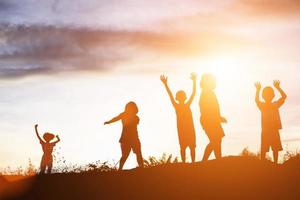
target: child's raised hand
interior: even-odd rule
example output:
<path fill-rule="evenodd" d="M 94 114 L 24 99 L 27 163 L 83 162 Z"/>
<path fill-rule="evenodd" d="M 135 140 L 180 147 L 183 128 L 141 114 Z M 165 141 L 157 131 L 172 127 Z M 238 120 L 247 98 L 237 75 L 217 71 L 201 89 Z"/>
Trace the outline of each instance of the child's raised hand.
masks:
<path fill-rule="evenodd" d="M 104 121 L 104 125 L 106 125 L 110 123 L 106 121 L 105 123 Z"/>
<path fill-rule="evenodd" d="M 35 124 L 35 128 L 39 127 L 38 126 L 38 124 Z"/>
<path fill-rule="evenodd" d="M 191 77 L 190 75 L 191 80 L 195 81 L 197 78 L 197 74 L 193 72 L 192 74 L 191 72 Z"/>
<path fill-rule="evenodd" d="M 166 85 L 168 80 L 168 77 L 164 75 L 162 75 L 161 74 L 160 79 L 162 82 L 162 83 Z"/>
<path fill-rule="evenodd" d="M 274 87 L 276 88 L 280 88 L 280 81 L 278 80 L 274 80 L 273 83 Z"/>
<path fill-rule="evenodd" d="M 261 89 L 261 83 L 260 82 L 256 82 L 255 85 L 256 89 L 259 90 Z"/>

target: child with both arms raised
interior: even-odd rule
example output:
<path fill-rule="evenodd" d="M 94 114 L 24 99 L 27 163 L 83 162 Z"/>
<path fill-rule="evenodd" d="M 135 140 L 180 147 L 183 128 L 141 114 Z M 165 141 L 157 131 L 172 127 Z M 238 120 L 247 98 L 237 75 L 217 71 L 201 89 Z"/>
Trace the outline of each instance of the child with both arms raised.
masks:
<path fill-rule="evenodd" d="M 274 163 L 277 163 L 278 159 L 278 152 L 282 150 L 282 146 L 279 131 L 282 127 L 280 116 L 279 109 L 285 102 L 287 96 L 280 86 L 280 82 L 276 79 L 273 83 L 274 87 L 278 90 L 281 96 L 279 100 L 273 101 L 275 96 L 274 91 L 272 87 L 265 87 L 262 92 L 262 96 L 265 102 L 260 101 L 260 97 L 261 85 L 259 82 L 255 83 L 256 91 L 256 96 L 255 100 L 257 105 L 261 112 L 262 121 L 261 122 L 262 129 L 261 138 L 261 158 L 265 160 L 266 154 L 271 147 L 273 153 Z"/>
<path fill-rule="evenodd" d="M 195 162 L 195 152 L 196 144 L 195 131 L 194 127 L 193 116 L 190 107 L 191 103 L 192 103 L 196 93 L 196 74 L 192 73 L 191 75 L 191 79 L 193 82 L 193 90 L 191 95 L 187 101 L 186 93 L 183 90 L 177 91 L 175 99 L 170 89 L 167 82 L 169 78 L 163 75 L 160 78 L 165 87 L 176 113 L 177 121 L 178 139 L 179 137 L 180 150 L 182 162 L 185 163 L 186 159 L 186 149 L 188 146 L 190 150 L 191 158 L 192 162 Z"/>

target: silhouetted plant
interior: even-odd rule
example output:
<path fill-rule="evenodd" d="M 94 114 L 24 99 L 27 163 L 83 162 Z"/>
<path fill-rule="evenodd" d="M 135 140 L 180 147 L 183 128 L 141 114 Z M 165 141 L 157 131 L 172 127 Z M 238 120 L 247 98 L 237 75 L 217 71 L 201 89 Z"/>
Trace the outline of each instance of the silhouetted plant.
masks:
<path fill-rule="evenodd" d="M 111 171 L 116 171 L 117 169 L 116 165 L 114 163 L 113 165 L 108 163 L 107 161 L 105 162 L 96 161 L 95 163 L 89 164 L 88 163 L 87 170 L 88 171 L 98 171 L 102 172 Z"/>
<path fill-rule="evenodd" d="M 260 158 L 260 153 L 255 153 L 250 151 L 248 147 L 246 147 L 246 149 L 245 147 L 239 155 L 245 157 L 253 157 Z"/>
<path fill-rule="evenodd" d="M 53 150 L 54 166 L 54 170 L 52 171 L 57 172 L 61 172 L 68 171 L 69 166 L 67 164 L 66 160 L 62 154 L 61 153 L 61 147 L 59 147 Z M 60 169 L 56 169 L 57 167 L 55 166 L 59 166 L 58 168 Z"/>
<path fill-rule="evenodd" d="M 32 163 L 30 158 L 29 160 L 28 163 L 29 161 L 28 166 L 25 172 L 26 177 L 27 176 L 32 176 L 38 173 L 37 172 L 37 171 L 33 164 Z"/>
<path fill-rule="evenodd" d="M 101 172 L 116 171 L 117 169 L 116 165 L 115 163 L 111 164 L 106 161 L 106 162 L 97 161 L 95 162 L 84 165 L 71 164 L 67 165 L 65 161 L 64 164 L 65 165 L 59 166 L 54 170 L 54 173 L 74 173 L 93 172 Z"/>
<path fill-rule="evenodd" d="M 259 159 L 261 158 L 261 154 L 260 151 L 256 153 L 255 152 L 251 152 L 247 146 L 246 148 L 244 148 L 240 154 L 239 155 L 239 156 L 246 157 L 250 157 Z M 273 159 L 268 155 L 267 154 L 265 159 L 270 161 Z"/>
<path fill-rule="evenodd" d="M 150 156 L 147 161 L 145 158 L 144 163 L 144 167 L 151 167 L 167 164 L 174 163 L 178 163 L 178 159 L 176 156 L 173 160 L 172 158 L 172 154 L 171 153 L 168 157 L 166 153 L 163 153 L 161 157 L 159 158 L 153 157 L 155 156 Z"/>
<path fill-rule="evenodd" d="M 298 150 L 294 150 L 296 151 L 286 151 L 283 157 L 283 162 L 288 162 L 286 161 L 300 159 L 300 151 Z"/>

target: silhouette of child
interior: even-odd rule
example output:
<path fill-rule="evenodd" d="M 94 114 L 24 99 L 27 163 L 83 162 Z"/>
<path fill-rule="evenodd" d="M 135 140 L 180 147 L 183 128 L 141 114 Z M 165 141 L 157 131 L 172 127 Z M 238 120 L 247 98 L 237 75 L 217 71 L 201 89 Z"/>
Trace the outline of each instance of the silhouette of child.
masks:
<path fill-rule="evenodd" d="M 192 73 L 191 78 L 193 82 L 193 90 L 191 95 L 188 101 L 186 102 L 187 97 L 185 92 L 181 90 L 176 93 L 176 102 L 171 91 L 169 87 L 167 82 L 169 78 L 163 75 L 160 78 L 165 87 L 170 98 L 171 102 L 175 109 L 177 118 L 177 127 L 179 140 L 181 157 L 183 163 L 184 162 L 185 164 L 186 158 L 186 149 L 188 146 L 190 150 L 191 158 L 192 162 L 195 162 L 195 151 L 196 145 L 195 132 L 193 118 L 190 106 L 195 96 L 196 92 L 196 74 Z"/>
<path fill-rule="evenodd" d="M 125 163 L 132 149 L 136 156 L 139 167 L 143 167 L 143 159 L 141 149 L 141 144 L 139 139 L 137 127 L 139 123 L 139 117 L 137 116 L 138 110 L 138 108 L 135 102 L 128 102 L 125 107 L 125 111 L 112 119 L 104 123 L 105 125 L 108 124 L 121 120 L 123 126 L 122 131 L 121 137 L 119 141 L 121 145 L 122 155 L 121 160 L 120 158 L 119 170 L 122 170 Z"/>
<path fill-rule="evenodd" d="M 227 123 L 227 120 L 221 116 L 219 104 L 214 90 L 216 87 L 216 82 L 214 76 L 210 74 L 204 74 L 201 79 L 200 86 L 202 90 L 199 103 L 200 111 L 201 115 L 200 120 L 201 125 L 209 139 L 209 143 L 206 147 L 202 161 L 207 161 L 213 150 L 216 158 L 217 159 L 221 158 L 222 154 L 221 143 L 222 145 L 222 139 L 225 135 L 221 123 Z"/>
<path fill-rule="evenodd" d="M 282 150 L 282 146 L 279 131 L 282 127 L 280 116 L 279 109 L 285 102 L 287 96 L 280 86 L 280 81 L 276 80 L 273 83 L 274 87 L 280 92 L 281 98 L 277 101 L 272 102 L 275 96 L 274 91 L 272 87 L 265 87 L 262 92 L 262 96 L 265 102 L 260 101 L 260 95 L 261 85 L 259 82 L 255 83 L 256 91 L 256 95 L 255 100 L 258 107 L 261 112 L 261 124 L 262 128 L 261 141 L 261 158 L 264 159 L 271 146 L 273 153 L 274 163 L 278 163 L 278 152 Z"/>
<path fill-rule="evenodd" d="M 58 135 L 56 135 L 57 141 L 50 143 L 50 141 L 54 139 L 55 136 L 53 134 L 49 133 L 44 133 L 43 138 L 43 139 L 39 136 L 38 129 L 38 124 L 36 124 L 35 127 L 35 131 L 37 136 L 39 140 L 43 150 L 43 154 L 40 166 L 40 173 L 43 174 L 45 173 L 46 167 L 47 169 L 47 173 L 50 174 L 52 169 L 53 161 L 52 153 L 53 151 L 54 146 L 60 141 L 60 139 Z"/>

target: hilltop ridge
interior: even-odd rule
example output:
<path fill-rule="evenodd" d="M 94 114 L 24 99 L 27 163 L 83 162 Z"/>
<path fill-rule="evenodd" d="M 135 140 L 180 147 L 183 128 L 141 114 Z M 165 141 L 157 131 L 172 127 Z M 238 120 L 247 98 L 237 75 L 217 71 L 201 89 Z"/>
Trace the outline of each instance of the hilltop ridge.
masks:
<path fill-rule="evenodd" d="M 175 163 L 177 164 L 167 164 L 149 168 L 107 172 L 98 172 L 94 171 L 79 173 L 43 175 L 33 177 L 8 184 L 6 189 L 12 190 L 13 186 L 21 188 L 26 185 L 27 189 L 15 196 L 7 199 L 41 199 L 45 200 L 60 199 L 265 199 L 286 199 L 284 200 L 300 199 L 300 189 L 299 191 L 300 179 L 299 160 L 288 161 L 284 164 L 276 165 L 269 161 L 262 161 L 256 158 L 248 157 L 231 157 L 191 164 Z"/>

